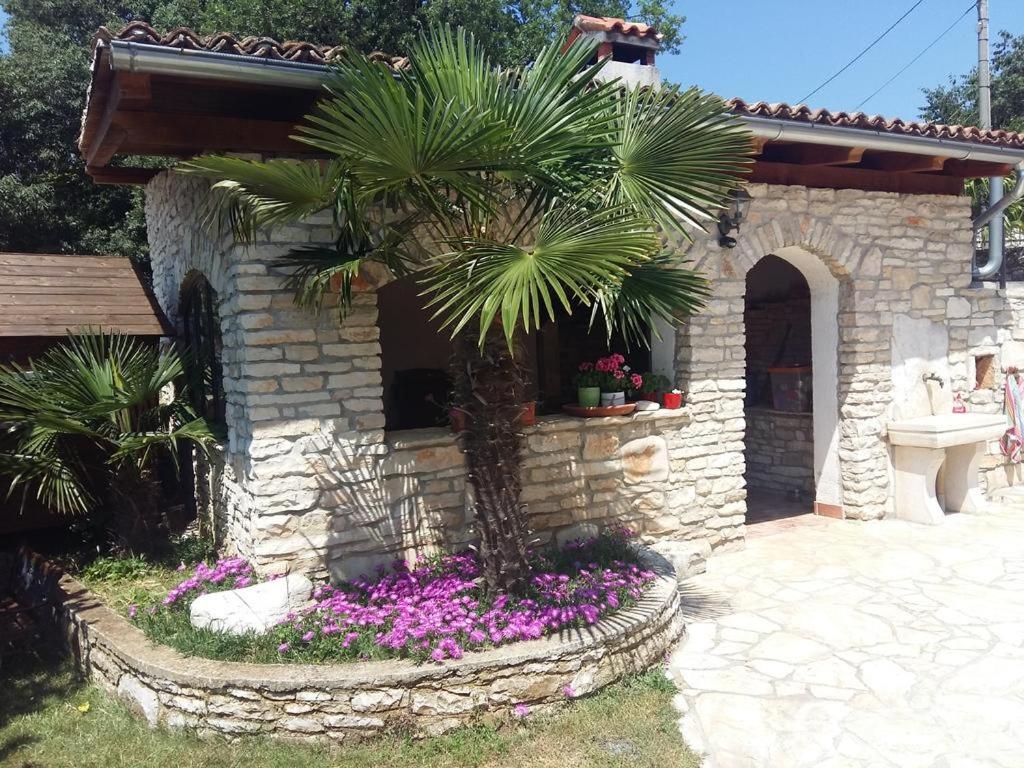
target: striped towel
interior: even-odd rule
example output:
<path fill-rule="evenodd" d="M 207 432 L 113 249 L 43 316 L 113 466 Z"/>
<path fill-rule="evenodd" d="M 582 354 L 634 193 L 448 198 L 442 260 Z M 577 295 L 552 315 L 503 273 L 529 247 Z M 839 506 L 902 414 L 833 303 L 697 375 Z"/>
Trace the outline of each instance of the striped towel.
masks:
<path fill-rule="evenodd" d="M 1009 428 L 1000 440 L 1000 447 L 1003 454 L 1009 458 L 1012 463 L 1019 464 L 1024 460 L 1024 436 L 1021 431 L 1024 426 L 1024 385 L 1020 380 L 1020 374 L 1011 373 L 1006 376 L 1004 407 L 1011 424 Z"/>

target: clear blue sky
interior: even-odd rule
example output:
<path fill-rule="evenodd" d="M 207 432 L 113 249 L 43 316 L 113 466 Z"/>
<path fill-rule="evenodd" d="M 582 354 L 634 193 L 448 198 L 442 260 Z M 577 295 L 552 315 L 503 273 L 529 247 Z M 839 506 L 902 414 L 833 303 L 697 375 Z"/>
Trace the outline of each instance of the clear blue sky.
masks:
<path fill-rule="evenodd" d="M 676 9 L 688 17 L 685 27 L 687 38 L 678 56 L 662 56 L 659 61 L 664 77 L 688 85 L 693 83 L 726 97 L 736 96 L 751 100 L 796 102 L 846 63 L 909 8 L 915 0 L 675 0 Z M 926 0 L 864 57 L 810 100 L 811 105 L 850 110 L 911 60 L 968 8 L 971 0 Z M 921 59 L 862 108 L 867 112 L 915 119 L 923 102 L 920 88 L 946 82 L 949 75 L 968 72 L 976 63 L 975 15 L 973 10 Z M 1024 33 L 1024 0 L 990 0 L 993 32 L 1004 29 L 1016 34 Z M 0 10 L 0 28 L 6 18 Z"/>
<path fill-rule="evenodd" d="M 914 0 L 675 0 L 676 11 L 687 16 L 686 39 L 679 54 L 659 57 L 659 65 L 665 78 L 687 85 L 694 84 L 725 97 L 739 97 L 749 100 L 797 102 L 850 60 L 913 5 Z M 971 5 L 970 0 L 926 0 L 855 65 L 809 100 L 811 106 L 851 110 L 918 54 Z M 908 70 L 862 108 L 865 112 L 916 119 L 924 102 L 920 88 L 944 83 L 950 75 L 968 72 L 977 61 L 976 13 L 973 9 L 941 41 Z M 1015 34 L 1024 33 L 1024 0 L 989 0 L 993 33 L 1003 28 Z"/>

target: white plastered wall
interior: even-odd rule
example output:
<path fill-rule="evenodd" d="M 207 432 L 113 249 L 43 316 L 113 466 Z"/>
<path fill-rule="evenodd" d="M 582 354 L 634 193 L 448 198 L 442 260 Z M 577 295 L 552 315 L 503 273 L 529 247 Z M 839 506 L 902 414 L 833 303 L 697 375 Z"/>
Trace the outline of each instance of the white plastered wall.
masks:
<path fill-rule="evenodd" d="M 811 306 L 814 466 L 816 489 L 816 501 L 825 504 L 842 506 L 843 500 L 839 456 L 838 357 L 839 339 L 838 319 L 839 305 L 839 282 L 820 258 L 798 246 L 790 246 L 775 250 L 775 255 L 787 261 L 802 273 L 810 288 Z"/>

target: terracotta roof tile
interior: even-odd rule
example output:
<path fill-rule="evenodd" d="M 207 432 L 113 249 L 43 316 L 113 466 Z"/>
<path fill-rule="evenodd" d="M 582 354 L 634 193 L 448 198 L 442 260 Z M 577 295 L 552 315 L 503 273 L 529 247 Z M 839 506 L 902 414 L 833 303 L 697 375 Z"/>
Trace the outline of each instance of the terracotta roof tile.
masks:
<path fill-rule="evenodd" d="M 593 32 L 612 32 L 630 36 L 650 38 L 660 41 L 663 36 L 652 26 L 636 22 L 629 22 L 621 18 L 607 17 L 596 17 L 578 13 L 574 18 L 573 25 L 582 31 Z"/>
<path fill-rule="evenodd" d="M 322 65 L 326 65 L 347 49 L 343 45 L 332 46 L 318 45 L 301 41 L 278 41 L 272 38 L 251 36 L 240 38 L 227 33 L 217 33 L 207 36 L 200 35 L 188 27 L 179 27 L 162 34 L 144 22 L 136 21 L 115 33 L 102 26 L 96 34 L 96 42 L 119 40 L 190 50 L 198 50 L 247 56 L 256 58 Z M 393 56 L 380 52 L 373 52 L 367 55 L 371 60 L 380 61 L 397 70 L 407 68 L 408 58 Z"/>
<path fill-rule="evenodd" d="M 1024 134 L 1001 130 L 983 130 L 978 127 L 907 121 L 897 118 L 889 118 L 857 112 L 833 111 L 826 109 L 812 109 L 805 105 L 791 105 L 783 103 L 768 103 L 761 101 L 750 103 L 738 98 L 726 100 L 727 106 L 736 114 L 740 115 L 867 130 L 937 139 L 947 139 L 975 143 L 996 145 L 1017 149 L 1024 149 Z"/>
<path fill-rule="evenodd" d="M 868 115 L 864 113 L 812 109 L 805 105 L 789 105 L 784 103 L 750 102 L 736 98 L 725 101 L 734 114 L 824 125 L 835 126 L 938 139 L 948 139 L 1024 150 L 1024 134 L 1000 130 L 985 131 L 976 127 L 907 121 Z M 203 36 L 186 27 L 179 27 L 162 35 L 145 22 L 133 22 L 115 34 L 102 26 L 97 34 L 97 42 L 108 42 L 115 39 L 183 49 L 200 50 L 311 64 L 325 65 L 345 50 L 345 46 L 321 46 L 299 41 L 279 41 L 265 37 L 237 37 L 224 33 Z M 604 31 L 660 39 L 660 35 L 649 25 L 605 17 L 596 17 L 578 14 L 573 23 L 581 31 Z M 409 63 L 407 58 L 392 56 L 379 51 L 367 55 L 371 60 L 383 62 L 396 71 L 406 69 Z"/>

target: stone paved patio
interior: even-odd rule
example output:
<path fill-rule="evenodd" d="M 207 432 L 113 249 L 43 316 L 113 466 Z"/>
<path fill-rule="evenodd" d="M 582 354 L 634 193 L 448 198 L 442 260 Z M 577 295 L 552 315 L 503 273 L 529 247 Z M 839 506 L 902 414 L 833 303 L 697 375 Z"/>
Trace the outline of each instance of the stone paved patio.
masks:
<path fill-rule="evenodd" d="M 671 657 L 670 670 L 680 688 L 683 735 L 696 751 L 706 753 L 705 768 L 884 766 L 941 768 L 1024 766 L 1024 500 L 1006 498 L 985 516 L 948 516 L 942 526 L 923 526 L 898 521 L 842 522 L 807 516 L 752 535 L 745 550 L 711 559 L 708 572 L 683 586 L 689 636 Z"/>

